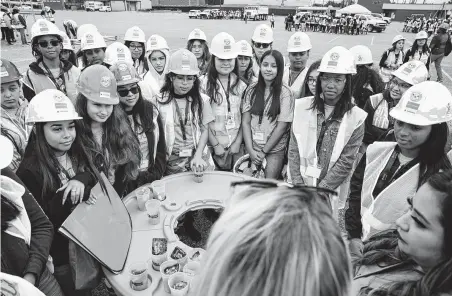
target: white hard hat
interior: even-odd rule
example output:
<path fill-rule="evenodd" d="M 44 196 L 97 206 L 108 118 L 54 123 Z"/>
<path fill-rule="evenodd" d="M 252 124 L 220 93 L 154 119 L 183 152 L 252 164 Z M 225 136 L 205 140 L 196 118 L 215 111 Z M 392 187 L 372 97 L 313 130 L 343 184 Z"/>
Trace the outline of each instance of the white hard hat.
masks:
<path fill-rule="evenodd" d="M 371 50 L 366 46 L 362 45 L 357 45 L 353 47 L 348 50 L 353 54 L 355 61 L 356 65 L 362 65 L 371 64 L 373 63 L 373 59 Z"/>
<path fill-rule="evenodd" d="M 119 99 L 117 91 L 117 84 L 116 79 L 112 72 L 106 67 L 102 65 L 93 65 L 88 67 L 83 71 L 81 73 L 77 82 L 77 90 L 88 99 L 92 101 L 97 103 L 102 104 L 114 105 L 119 104 Z"/>
<path fill-rule="evenodd" d="M 90 32 L 98 32 L 98 30 L 96 26 L 92 24 L 82 24 L 77 30 L 77 39 L 80 40 L 82 40 L 81 39 L 85 33 Z"/>
<path fill-rule="evenodd" d="M 60 33 L 60 31 L 56 25 L 50 22 L 45 19 L 39 19 L 32 25 L 31 32 L 31 37 L 33 41 L 36 37 L 50 35 L 55 35 L 60 37 L 63 38 Z"/>
<path fill-rule="evenodd" d="M 304 52 L 309 50 L 312 49 L 312 45 L 309 37 L 306 33 L 302 32 L 296 32 L 289 38 L 288 43 L 287 50 L 289 53 L 292 52 Z"/>
<path fill-rule="evenodd" d="M 241 40 L 237 42 L 236 43 L 236 50 L 238 54 L 238 55 L 251 57 L 253 56 L 252 49 L 251 45 L 245 40 Z"/>
<path fill-rule="evenodd" d="M 331 49 L 324 55 L 322 59 L 319 67 L 318 72 L 330 73 L 339 74 L 356 74 L 356 69 L 354 57 L 350 51 L 344 47 L 340 46 L 336 46 Z"/>
<path fill-rule="evenodd" d="M 164 49 L 169 50 L 169 47 L 166 40 L 161 36 L 156 34 L 152 35 L 151 35 L 146 44 L 146 56 L 147 56 L 153 52 L 155 50 L 162 50 Z"/>
<path fill-rule="evenodd" d="M 28 115 L 26 118 L 26 124 L 32 124 L 38 122 L 50 122 L 82 119 L 75 110 L 74 106 L 70 99 L 61 91 L 54 89 L 46 89 L 33 97 L 28 106 Z"/>
<path fill-rule="evenodd" d="M 4 168 L 8 167 L 13 159 L 14 152 L 14 148 L 12 142 L 6 137 L 2 135 L 0 135 L 0 146 L 2 150 L 0 154 L 0 169 L 4 169 Z"/>
<path fill-rule="evenodd" d="M 252 38 L 252 41 L 260 43 L 271 43 L 274 41 L 273 36 L 273 31 L 269 26 L 265 24 L 260 24 L 262 25 L 258 25 L 254 31 Z"/>
<path fill-rule="evenodd" d="M 427 32 L 423 31 L 421 31 L 417 33 L 415 39 L 415 40 L 424 39 L 428 39 L 428 35 Z"/>
<path fill-rule="evenodd" d="M 63 50 L 69 50 L 74 51 L 74 49 L 69 38 L 64 31 L 60 31 L 60 35 L 63 36 Z"/>
<path fill-rule="evenodd" d="M 138 26 L 133 26 L 126 31 L 124 39 L 125 41 L 138 42 L 142 43 L 146 43 L 145 34 Z"/>
<path fill-rule="evenodd" d="M 169 65 L 169 72 L 179 75 L 199 75 L 199 69 L 196 56 L 191 52 L 185 49 L 180 49 L 172 54 L 170 58 Z"/>
<path fill-rule="evenodd" d="M 201 30 L 197 28 L 190 32 L 190 33 L 188 37 L 188 41 L 193 40 L 200 40 L 207 41 L 207 39 L 205 33 Z"/>
<path fill-rule="evenodd" d="M 212 54 L 221 59 L 233 59 L 237 57 L 237 54 L 235 46 L 235 40 L 230 34 L 223 32 L 222 32 L 218 34 L 212 39 L 210 50 L 211 54 Z"/>
<path fill-rule="evenodd" d="M 107 46 L 103 37 L 99 32 L 87 32 L 82 36 L 81 43 L 81 48 L 80 48 L 82 51 L 91 49 L 100 48 L 106 48 Z"/>
<path fill-rule="evenodd" d="M 133 65 L 133 61 L 131 53 L 128 47 L 123 44 L 119 42 L 114 42 L 107 47 L 105 52 L 104 63 L 111 65 L 121 61 L 124 62 L 132 63 Z"/>
<path fill-rule="evenodd" d="M 405 92 L 397 105 L 390 112 L 390 116 L 396 119 L 413 125 L 424 126 L 447 122 L 452 120 L 452 96 L 449 90 L 441 83 L 430 81 L 425 81 L 411 87 Z"/>
<path fill-rule="evenodd" d="M 256 178 L 265 178 L 266 159 L 263 160 L 261 167 L 256 167 L 251 160 L 251 159 L 248 153 L 238 159 L 233 168 L 233 172 L 237 174 L 241 174 Z"/>
<path fill-rule="evenodd" d="M 393 38 L 392 43 L 392 44 L 396 43 L 402 40 L 406 40 L 405 39 L 402 35 L 397 35 Z"/>
<path fill-rule="evenodd" d="M 406 63 L 401 66 L 395 71 L 391 74 L 412 85 L 418 84 L 427 80 L 428 76 L 428 71 L 424 63 L 416 60 L 413 60 Z"/>

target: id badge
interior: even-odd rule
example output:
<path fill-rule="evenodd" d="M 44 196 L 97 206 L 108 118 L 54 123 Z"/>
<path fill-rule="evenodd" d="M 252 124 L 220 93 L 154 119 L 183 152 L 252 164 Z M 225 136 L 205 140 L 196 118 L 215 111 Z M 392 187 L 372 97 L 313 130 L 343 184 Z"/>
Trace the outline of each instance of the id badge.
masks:
<path fill-rule="evenodd" d="M 179 157 L 191 157 L 192 155 L 192 149 L 184 149 L 179 152 Z"/>
<path fill-rule="evenodd" d="M 308 166 L 305 172 L 306 175 L 310 177 L 318 179 L 320 176 L 321 172 L 321 168 L 320 168 L 313 166 Z"/>
<path fill-rule="evenodd" d="M 235 128 L 235 117 L 233 113 L 230 112 L 227 114 L 226 129 L 231 129 Z"/>
<path fill-rule="evenodd" d="M 259 131 L 255 131 L 253 135 L 253 139 L 257 142 L 264 142 L 264 132 Z"/>

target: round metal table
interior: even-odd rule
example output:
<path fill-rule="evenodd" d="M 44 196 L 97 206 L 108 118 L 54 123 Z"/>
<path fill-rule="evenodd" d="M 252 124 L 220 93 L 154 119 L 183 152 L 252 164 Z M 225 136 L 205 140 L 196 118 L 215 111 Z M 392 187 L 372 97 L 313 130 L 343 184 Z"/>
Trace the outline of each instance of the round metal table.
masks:
<path fill-rule="evenodd" d="M 146 211 L 140 211 L 138 208 L 135 191 L 126 196 L 123 201 L 131 217 L 132 223 L 132 238 L 127 260 L 123 271 L 119 274 L 114 274 L 104 268 L 103 269 L 106 276 L 118 296 L 139 295 L 144 295 L 148 296 L 153 295 L 159 296 L 170 295 L 164 291 L 161 281 L 161 273 L 151 268 L 148 268 L 148 272 L 152 279 L 152 281 L 147 289 L 142 291 L 134 291 L 130 286 L 129 268 L 131 264 L 138 262 L 145 262 L 150 259 L 149 248 L 151 247 L 153 238 L 168 238 L 168 245 L 175 244 L 181 247 L 188 253 L 192 248 L 179 241 L 178 237 L 174 232 L 178 217 L 189 211 L 207 208 L 223 208 L 227 200 L 230 196 L 230 182 L 243 180 L 249 177 L 227 172 L 211 171 L 213 172 L 205 172 L 202 183 L 195 183 L 193 173 L 185 173 L 169 176 L 162 179 L 165 183 L 166 191 L 166 200 L 162 202 L 160 213 L 160 223 L 156 225 L 150 225 Z M 173 203 L 173 210 L 169 210 L 164 206 Z M 151 183 L 143 186 L 150 187 Z"/>

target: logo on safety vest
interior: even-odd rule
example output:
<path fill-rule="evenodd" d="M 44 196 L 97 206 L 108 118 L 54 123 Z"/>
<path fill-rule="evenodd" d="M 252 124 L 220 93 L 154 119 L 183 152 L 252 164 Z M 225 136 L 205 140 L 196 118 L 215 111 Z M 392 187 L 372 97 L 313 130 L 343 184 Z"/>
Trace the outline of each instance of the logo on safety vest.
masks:
<path fill-rule="evenodd" d="M 339 59 L 340 55 L 337 53 L 331 53 L 330 57 L 330 61 L 328 61 L 327 66 L 337 67 L 338 63 L 337 60 Z"/>
<path fill-rule="evenodd" d="M 111 84 L 111 78 L 107 76 L 105 76 L 101 78 L 100 83 L 104 88 L 105 86 L 105 88 L 110 86 Z"/>
<path fill-rule="evenodd" d="M 187 53 L 182 53 L 181 69 L 184 70 L 190 70 L 190 61 L 189 57 Z"/>
<path fill-rule="evenodd" d="M 229 39 L 225 39 L 224 42 L 224 49 L 225 51 L 229 51 L 232 50 L 231 41 Z"/>

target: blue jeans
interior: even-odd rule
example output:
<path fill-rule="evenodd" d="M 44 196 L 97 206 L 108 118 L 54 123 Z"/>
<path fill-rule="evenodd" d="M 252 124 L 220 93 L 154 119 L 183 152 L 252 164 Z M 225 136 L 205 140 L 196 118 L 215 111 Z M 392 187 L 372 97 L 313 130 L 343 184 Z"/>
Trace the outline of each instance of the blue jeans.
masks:
<path fill-rule="evenodd" d="M 65 264 L 67 265 L 55 266 L 55 268 L 54 275 L 64 292 L 64 296 L 90 296 L 91 294 L 91 290 L 75 290 L 75 286 L 72 274 L 71 266 L 69 264 Z"/>
<path fill-rule="evenodd" d="M 266 162 L 267 162 L 265 170 L 265 174 L 266 178 L 273 179 L 280 179 L 282 169 L 284 165 L 285 150 L 283 150 L 276 152 L 272 153 L 268 153 L 266 156 Z"/>

